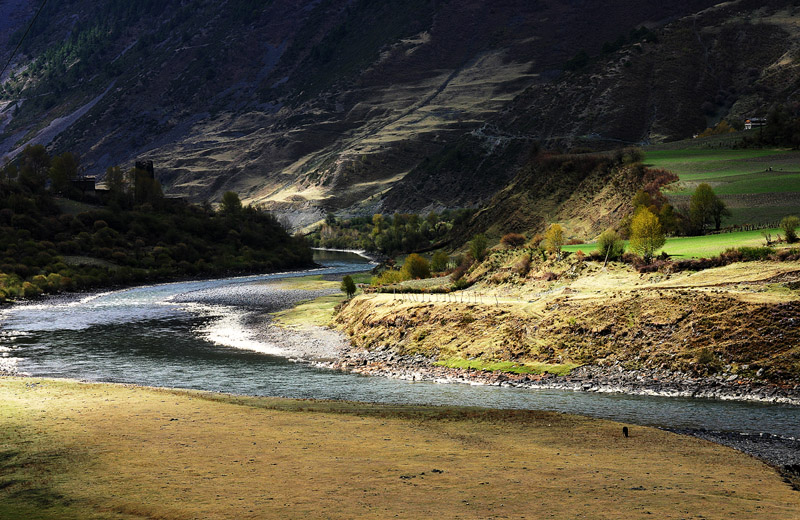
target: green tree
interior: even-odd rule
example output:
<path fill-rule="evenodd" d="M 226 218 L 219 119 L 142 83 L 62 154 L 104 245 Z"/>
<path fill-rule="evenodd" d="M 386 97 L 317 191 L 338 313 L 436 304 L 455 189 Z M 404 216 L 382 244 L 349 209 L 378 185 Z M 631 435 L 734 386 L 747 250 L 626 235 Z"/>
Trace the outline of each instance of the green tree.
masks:
<path fill-rule="evenodd" d="M 109 193 L 109 197 L 111 202 L 120 206 L 121 208 L 128 209 L 132 206 L 132 195 L 130 192 L 130 177 L 118 166 L 107 167 L 104 180 Z"/>
<path fill-rule="evenodd" d="M 641 207 L 649 208 L 654 207 L 654 202 L 650 194 L 643 190 L 638 190 L 633 199 L 632 204 L 634 209 L 634 213 Z"/>
<path fill-rule="evenodd" d="M 556 253 L 560 260 L 561 255 L 561 249 L 564 245 L 563 228 L 558 224 L 552 224 L 545 233 L 544 240 L 545 247 L 548 252 Z"/>
<path fill-rule="evenodd" d="M 664 203 L 659 212 L 658 217 L 665 235 L 674 235 L 678 229 L 678 216 L 675 212 L 674 207 L 668 203 Z"/>
<path fill-rule="evenodd" d="M 798 241 L 798 237 L 796 231 L 797 227 L 800 226 L 800 219 L 796 216 L 786 216 L 780 221 L 780 226 L 784 232 L 786 243 L 794 243 Z"/>
<path fill-rule="evenodd" d="M 473 258 L 477 261 L 481 261 L 485 258 L 488 244 L 486 237 L 482 234 L 478 234 L 470 241 L 469 246 L 469 251 Z"/>
<path fill-rule="evenodd" d="M 654 253 L 665 244 L 666 240 L 659 221 L 658 217 L 649 210 L 642 208 L 635 214 L 631 223 L 631 227 L 630 246 L 631 250 L 643 257 L 644 260 L 649 263 L 652 259 Z"/>
<path fill-rule="evenodd" d="M 403 273 L 410 279 L 422 279 L 430 277 L 430 267 L 428 261 L 423 257 L 416 253 L 412 253 L 406 257 L 402 269 Z"/>
<path fill-rule="evenodd" d="M 615 260 L 621 257 L 625 250 L 625 246 L 624 242 L 617 232 L 613 229 L 609 228 L 600 235 L 598 239 L 598 250 L 602 258 L 610 260 Z"/>
<path fill-rule="evenodd" d="M 434 252 L 430 266 L 432 272 L 442 272 L 447 270 L 447 266 L 449 261 L 449 258 L 446 252 L 442 250 Z"/>
<path fill-rule="evenodd" d="M 355 294 L 356 290 L 356 286 L 351 276 L 349 275 L 345 275 L 342 280 L 340 288 L 341 288 L 342 292 L 346 293 L 347 297 L 350 298 Z"/>
<path fill-rule="evenodd" d="M 19 172 L 16 164 L 11 162 L 7 159 L 6 159 L 0 172 L 0 180 L 4 182 L 10 182 L 16 180 Z"/>
<path fill-rule="evenodd" d="M 696 189 L 690 200 L 690 219 L 692 226 L 697 233 L 703 234 L 712 226 L 719 231 L 723 218 L 731 215 L 723 201 L 717 197 L 710 185 L 706 183 L 701 183 Z"/>
<path fill-rule="evenodd" d="M 20 165 L 20 179 L 22 183 L 30 189 L 35 191 L 44 189 L 47 175 L 51 162 L 51 158 L 43 145 L 28 145 L 23 150 L 21 154 Z"/>
<path fill-rule="evenodd" d="M 70 187 L 70 181 L 78 177 L 79 158 L 70 152 L 65 152 L 53 158 L 49 170 L 49 175 L 51 182 L 51 190 L 56 193 L 67 193 Z"/>
<path fill-rule="evenodd" d="M 222 197 L 220 209 L 222 213 L 230 215 L 234 215 L 240 213 L 242 209 L 242 204 L 239 198 L 238 194 L 232 191 L 226 191 Z"/>
<path fill-rule="evenodd" d="M 134 168 L 129 175 L 133 178 L 134 190 L 134 200 L 136 204 L 143 204 L 148 203 L 157 207 L 163 198 L 163 193 L 160 183 L 150 175 L 148 171 L 142 169 Z"/>

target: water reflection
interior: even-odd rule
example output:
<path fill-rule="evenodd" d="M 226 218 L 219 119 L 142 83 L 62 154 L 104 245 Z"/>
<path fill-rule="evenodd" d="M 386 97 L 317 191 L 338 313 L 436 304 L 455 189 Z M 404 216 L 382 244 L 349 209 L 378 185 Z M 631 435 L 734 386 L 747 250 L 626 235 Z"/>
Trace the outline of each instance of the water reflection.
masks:
<path fill-rule="evenodd" d="M 412 382 L 354 375 L 315 368 L 279 357 L 280 345 L 260 343 L 251 326 L 255 314 L 302 297 L 302 293 L 285 294 L 267 286 L 265 282 L 294 275 L 292 273 L 160 285 L 89 295 L 60 297 L 4 310 L 0 316 L 0 370 L 14 369 L 30 375 L 187 388 L 240 394 L 398 403 L 451 405 L 552 410 L 621 420 L 626 422 L 682 428 L 703 428 L 745 432 L 765 432 L 800 438 L 800 411 L 797 407 L 699 399 L 664 398 L 610 394 L 592 394 L 550 390 L 527 390 L 480 386 Z M 335 275 L 369 267 L 361 257 L 329 254 L 319 257 L 327 266 L 313 273 Z M 203 294 L 203 303 L 195 301 Z"/>

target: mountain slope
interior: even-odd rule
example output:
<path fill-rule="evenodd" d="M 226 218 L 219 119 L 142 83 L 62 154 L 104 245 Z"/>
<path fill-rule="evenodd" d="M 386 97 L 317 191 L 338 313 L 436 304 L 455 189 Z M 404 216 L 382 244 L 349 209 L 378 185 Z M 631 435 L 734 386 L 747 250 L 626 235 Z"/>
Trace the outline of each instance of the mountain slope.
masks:
<path fill-rule="evenodd" d="M 587 143 L 605 148 L 611 143 L 685 136 L 704 127 L 703 104 L 711 99 L 716 116 L 747 113 L 790 92 L 796 80 L 797 27 L 789 1 L 728 3 L 712 9 L 713 1 L 695 0 L 649 5 L 629 0 L 602 3 L 506 0 L 376 2 L 371 0 L 275 0 L 265 4 L 251 0 L 138 1 L 135 9 L 122 0 L 97 3 L 82 0 L 48 3 L 15 61 L 14 74 L 4 79 L 5 99 L 0 108 L 0 154 L 12 154 L 28 143 L 48 143 L 54 152 L 73 150 L 81 154 L 87 174 L 101 174 L 112 164 L 130 165 L 139 156 L 153 159 L 166 190 L 195 200 L 216 199 L 227 189 L 239 192 L 243 199 L 289 213 L 298 224 L 315 219 L 328 210 L 387 211 L 475 205 L 489 198 L 515 175 L 537 140 L 568 147 Z M 644 24 L 656 32 L 658 42 L 632 41 L 604 54 L 602 49 Z M 564 64 L 583 50 L 592 57 L 584 68 L 563 74 Z M 740 34 L 746 37 L 747 56 L 724 69 L 732 53 L 741 47 Z M 32 15 L 36 4 L 17 0 L 14 12 Z M 752 94 L 741 87 L 755 77 Z M 5 37 L 7 46 L 18 40 L 19 33 Z"/>

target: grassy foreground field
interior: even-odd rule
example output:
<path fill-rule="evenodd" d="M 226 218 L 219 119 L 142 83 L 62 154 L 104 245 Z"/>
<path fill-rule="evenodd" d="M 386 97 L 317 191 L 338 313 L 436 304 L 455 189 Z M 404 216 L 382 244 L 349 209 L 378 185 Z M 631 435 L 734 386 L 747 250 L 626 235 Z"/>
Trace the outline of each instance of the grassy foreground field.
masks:
<path fill-rule="evenodd" d="M 741 247 L 758 247 L 766 245 L 761 229 L 753 231 L 742 231 L 712 235 L 687 237 L 676 237 L 668 238 L 666 244 L 655 254 L 660 254 L 662 251 L 677 259 L 711 257 L 718 255 L 727 249 Z M 597 248 L 595 243 L 589 244 L 570 245 L 562 247 L 565 251 L 574 252 L 580 250 L 587 254 Z M 779 234 L 783 234 L 782 230 L 776 228 L 763 230 L 775 237 Z"/>
<path fill-rule="evenodd" d="M 34 379 L 0 378 L 0 518 L 114 519 L 163 518 L 429 518 L 721 518 L 800 518 L 800 498 L 772 469 L 754 459 L 717 445 L 648 428 L 631 426 L 631 438 L 623 438 L 619 423 L 551 413 L 422 407 L 410 407 L 238 397 L 191 392 Z"/>

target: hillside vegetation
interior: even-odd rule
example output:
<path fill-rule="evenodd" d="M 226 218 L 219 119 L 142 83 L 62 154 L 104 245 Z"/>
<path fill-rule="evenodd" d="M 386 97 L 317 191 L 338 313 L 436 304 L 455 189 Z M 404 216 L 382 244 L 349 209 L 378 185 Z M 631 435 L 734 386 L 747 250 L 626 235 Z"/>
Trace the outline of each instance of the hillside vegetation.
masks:
<path fill-rule="evenodd" d="M 106 193 L 101 202 L 94 197 L 93 204 L 81 203 L 54 196 L 55 181 L 45 190 L 45 176 L 57 178 L 55 166 L 48 169 L 49 158 L 42 148 L 31 147 L 24 152 L 18 169 L 16 163 L 5 166 L 0 179 L 0 302 L 21 297 L 28 298 L 41 294 L 119 284 L 139 283 L 193 276 L 206 276 L 268 271 L 312 265 L 311 252 L 304 240 L 290 236 L 273 216 L 249 206 L 243 207 L 235 194 L 230 193 L 220 210 L 164 198 L 156 181 L 148 178 L 145 172 L 134 170 L 135 181 Z M 54 165 L 60 164 L 57 156 L 53 161 Z"/>
<path fill-rule="evenodd" d="M 563 367 L 580 365 L 619 366 L 626 369 L 660 369 L 698 375 L 724 373 L 794 386 L 800 378 L 800 327 L 796 317 L 800 311 L 800 266 L 797 261 L 740 263 L 699 271 L 670 272 L 668 267 L 659 272 L 640 274 L 625 264 L 594 262 L 574 254 L 564 260 L 543 259 L 536 251 L 514 249 L 494 252 L 463 275 L 469 290 L 433 297 L 399 298 L 392 292 L 358 296 L 344 306 L 336 317 L 337 327 L 347 332 L 355 346 L 369 350 L 389 350 L 404 355 L 420 354 L 434 361 L 456 366 L 471 359 L 482 365 L 509 363 L 505 371 L 517 366 L 558 373 Z M 439 282 L 448 293 L 452 283 L 449 277 Z M 435 292 L 430 284 L 425 292 Z"/>

